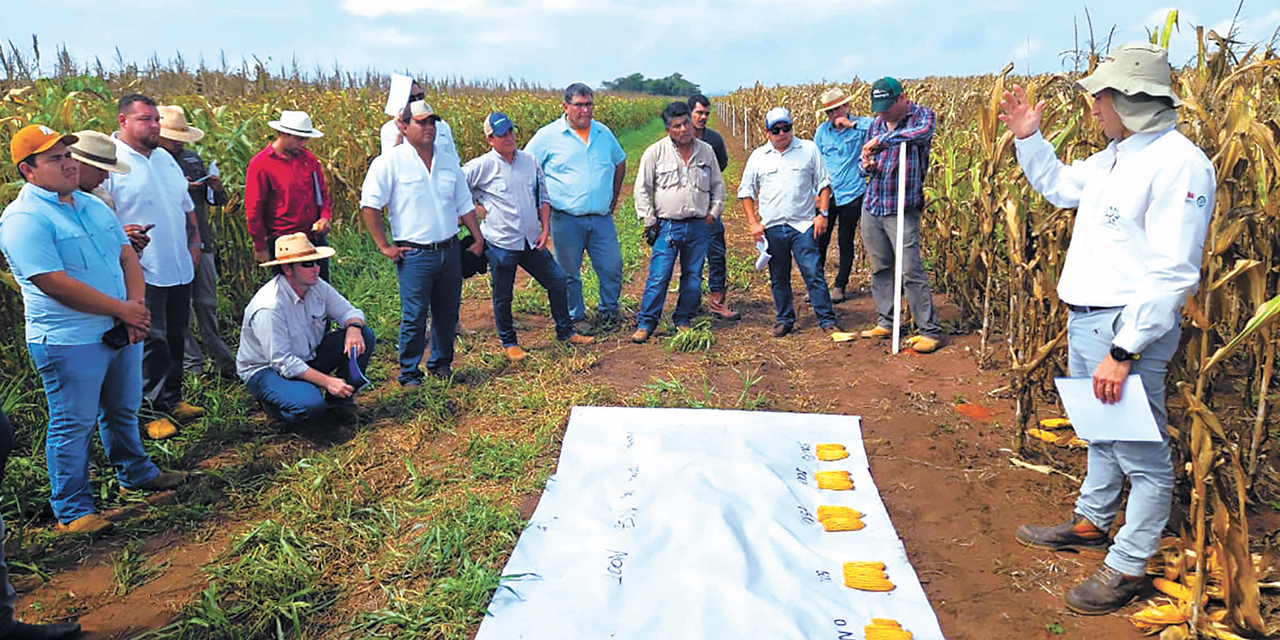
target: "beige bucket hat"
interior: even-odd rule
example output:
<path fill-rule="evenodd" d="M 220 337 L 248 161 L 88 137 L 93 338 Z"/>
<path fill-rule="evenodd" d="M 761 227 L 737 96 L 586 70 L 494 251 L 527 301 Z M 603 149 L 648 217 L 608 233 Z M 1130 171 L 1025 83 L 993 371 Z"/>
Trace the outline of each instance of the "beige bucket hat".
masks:
<path fill-rule="evenodd" d="M 840 87 L 834 87 L 822 93 L 819 99 L 822 104 L 818 110 L 824 113 L 849 102 L 852 96 L 846 95 Z"/>
<path fill-rule="evenodd" d="M 310 117 L 306 112 L 286 110 L 282 112 L 279 120 L 269 122 L 268 125 L 275 130 L 285 133 L 303 137 L 314 138 L 322 137 L 324 133 L 314 128 Z"/>
<path fill-rule="evenodd" d="M 166 105 L 157 107 L 160 117 L 160 136 L 172 140 L 183 142 L 195 142 L 203 138 L 205 134 L 202 130 L 191 126 L 187 122 L 183 108 L 176 105 Z"/>
<path fill-rule="evenodd" d="M 117 158 L 117 148 L 110 136 L 96 131 L 86 130 L 74 134 L 77 139 L 73 144 L 69 145 L 70 155 L 78 161 L 112 173 L 124 174 L 130 172 L 131 168 L 127 163 Z"/>
<path fill-rule="evenodd" d="M 1148 43 L 1123 44 L 1113 52 L 1088 76 L 1075 83 L 1075 87 L 1093 95 L 1107 88 L 1129 96 L 1140 94 L 1170 99 L 1175 107 L 1181 106 L 1181 101 L 1172 91 L 1172 70 L 1168 62 L 1167 50 Z"/>
<path fill-rule="evenodd" d="M 315 247 L 303 231 L 278 237 L 275 242 L 275 259 L 261 264 L 262 267 L 316 260 L 332 257 L 337 252 L 329 246 Z"/>

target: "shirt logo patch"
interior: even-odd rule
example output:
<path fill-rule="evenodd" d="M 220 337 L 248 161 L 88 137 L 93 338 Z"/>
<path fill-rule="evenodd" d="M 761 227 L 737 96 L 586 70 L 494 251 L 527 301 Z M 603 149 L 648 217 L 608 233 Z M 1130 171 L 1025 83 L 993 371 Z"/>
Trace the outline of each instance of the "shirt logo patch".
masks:
<path fill-rule="evenodd" d="M 1103 214 L 1103 226 L 1116 227 L 1120 216 L 1118 209 L 1113 206 L 1106 209 Z"/>
<path fill-rule="evenodd" d="M 1197 197 L 1196 204 L 1197 206 L 1203 208 L 1207 203 L 1207 199 L 1204 195 Z"/>
<path fill-rule="evenodd" d="M 1189 204 L 1193 203 L 1198 207 L 1203 208 L 1207 203 L 1207 198 L 1203 195 L 1198 196 L 1189 190 L 1186 195 L 1185 202 Z"/>

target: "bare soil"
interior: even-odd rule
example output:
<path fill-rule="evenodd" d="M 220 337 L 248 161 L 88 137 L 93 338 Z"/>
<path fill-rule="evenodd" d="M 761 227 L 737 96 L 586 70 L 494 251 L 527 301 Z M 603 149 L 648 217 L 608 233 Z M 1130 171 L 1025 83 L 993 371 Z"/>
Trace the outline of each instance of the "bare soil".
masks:
<path fill-rule="evenodd" d="M 1086 618 L 1069 612 L 1062 603 L 1063 594 L 1093 573 L 1100 559 L 1028 549 L 1015 542 L 1014 531 L 1023 522 L 1051 523 L 1064 520 L 1072 510 L 1078 484 L 1060 474 L 1047 475 L 1014 466 L 1017 433 L 1001 367 L 983 370 L 977 365 L 978 335 L 956 335 L 938 352 L 924 356 L 908 350 L 892 356 L 886 339 L 835 343 L 819 330 L 797 282 L 799 322 L 795 334 L 777 340 L 768 334 L 773 316 L 766 272 L 756 272 L 748 288 L 731 290 L 730 304 L 745 314 L 740 322 L 715 321 L 712 357 L 671 352 L 655 340 L 640 346 L 627 341 L 631 329 L 607 335 L 594 347 L 599 362 L 582 379 L 611 386 L 623 397 L 639 393 L 656 378 L 670 379 L 686 372 L 704 375 L 712 394 L 739 394 L 746 373 L 762 378 L 749 392 L 765 394 L 765 409 L 862 416 L 865 443 L 876 482 L 948 639 L 1019 640 L 1042 638 L 1141 638 L 1124 616 L 1142 607 L 1136 603 L 1113 615 Z M 109 559 L 125 542 L 106 536 L 80 550 L 79 560 L 44 583 L 28 578 L 20 586 L 19 616 L 30 621 L 79 617 L 90 639 L 120 639 L 165 626 L 183 604 L 197 598 L 207 582 L 199 568 L 223 549 L 238 525 L 229 514 L 198 533 L 164 533 L 146 541 L 141 550 L 156 567 L 168 562 L 161 576 L 123 596 L 115 595 Z M 849 331 L 869 327 L 875 318 L 865 264 L 857 264 L 850 300 L 837 304 L 842 325 Z M 731 252 L 745 256 L 754 251 L 736 202 L 726 214 Z M 487 300 L 464 301 L 464 324 L 478 334 L 492 336 L 493 327 Z M 547 321 L 525 316 L 535 350 L 550 340 Z M 1085 454 L 1055 449 L 1052 456 L 1082 477 Z M 739 174 L 746 155 L 739 141 L 724 131 L 733 156 L 731 178 Z M 944 321 L 954 321 L 957 312 L 942 295 L 934 295 Z M 626 293 L 638 300 L 645 275 L 642 269 L 630 282 Z M 515 497 L 526 517 L 538 502 L 535 494 Z M 438 446 L 466 447 L 457 438 L 433 443 Z M 832 246 L 827 273 L 834 273 L 836 248 Z M 1043 464 L 1048 459 L 1032 455 L 1028 461 Z M 754 369 L 744 372 L 742 362 L 754 363 Z"/>

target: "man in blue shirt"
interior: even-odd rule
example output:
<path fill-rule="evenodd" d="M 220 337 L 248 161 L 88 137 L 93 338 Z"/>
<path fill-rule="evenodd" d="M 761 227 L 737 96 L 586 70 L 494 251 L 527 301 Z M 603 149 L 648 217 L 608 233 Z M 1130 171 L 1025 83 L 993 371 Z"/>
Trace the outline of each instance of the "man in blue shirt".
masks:
<path fill-rule="evenodd" d="M 854 256 L 854 239 L 861 212 L 866 183 L 866 175 L 861 168 L 860 155 L 873 119 L 865 116 L 850 117 L 849 96 L 837 86 L 822 93 L 820 111 L 826 114 L 827 120 L 818 126 L 814 139 L 830 177 L 833 199 L 828 218 L 828 226 L 818 240 L 821 266 L 825 268 L 828 247 L 834 228 L 839 227 L 837 241 L 839 252 L 838 270 L 833 283 L 832 302 L 840 302 L 846 299 L 846 291 Z"/>
<path fill-rule="evenodd" d="M 161 472 L 142 449 L 136 413 L 142 398 L 142 343 L 152 320 L 144 301 L 144 284 L 139 260 L 112 211 L 100 200 L 78 191 L 78 165 L 66 147 L 77 140 L 40 125 L 31 125 L 19 131 L 10 143 L 11 157 L 26 183 L 0 218 L 0 245 L 24 296 L 27 347 L 42 379 L 49 407 L 46 456 L 51 489 L 51 504 L 61 530 L 93 533 L 111 525 L 96 512 L 89 483 L 89 447 L 99 419 L 103 447 L 123 487 L 130 489 L 169 489 L 186 480 L 183 474 Z"/>
<path fill-rule="evenodd" d="M 567 278 L 570 316 L 575 324 L 587 321 L 582 291 L 581 266 L 584 251 L 589 255 L 599 283 L 598 320 L 603 329 L 621 325 L 619 302 L 622 283 L 622 260 L 615 226 L 612 215 L 617 204 L 626 169 L 625 153 L 608 127 L 593 119 L 594 94 L 591 88 L 581 83 L 573 83 L 564 92 L 564 117 L 544 126 L 536 132 L 525 148 L 536 159 L 544 174 L 551 208 L 551 226 L 555 255 Z"/>

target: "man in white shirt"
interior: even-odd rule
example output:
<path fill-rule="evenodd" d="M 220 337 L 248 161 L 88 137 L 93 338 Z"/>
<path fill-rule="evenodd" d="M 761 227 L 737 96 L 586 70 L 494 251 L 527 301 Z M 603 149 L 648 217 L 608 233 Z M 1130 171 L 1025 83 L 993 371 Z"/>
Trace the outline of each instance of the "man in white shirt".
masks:
<path fill-rule="evenodd" d="M 392 74 L 388 97 L 384 112 L 391 117 L 380 129 L 381 154 L 386 154 L 395 147 L 404 142 L 404 125 L 400 117 L 403 110 L 410 102 L 425 100 L 425 94 L 419 84 L 410 77 L 399 74 Z M 441 119 L 436 122 L 436 145 L 456 155 L 457 151 L 450 126 L 445 120 Z"/>
<path fill-rule="evenodd" d="M 187 328 L 189 324 L 191 285 L 203 246 L 185 176 L 171 154 L 155 151 L 159 145 L 160 117 L 154 99 L 132 92 L 118 100 L 118 131 L 113 135 L 119 159 L 132 167 L 129 173 L 111 173 L 102 186 L 115 202 L 116 215 L 122 224 L 154 225 L 147 234 L 150 241 L 140 258 L 146 284 L 146 303 L 152 317 L 150 330 L 144 342 L 143 367 L 143 395 L 155 410 L 168 413 L 181 422 L 199 417 L 205 411 L 182 400 L 183 355 Z M 146 424 L 147 434 L 155 439 L 176 434 L 176 427 L 163 416 Z"/>
<path fill-rule="evenodd" d="M 1072 237 L 1058 286 L 1059 298 L 1069 306 L 1068 333 L 1070 375 L 1092 378 L 1094 394 L 1101 403 L 1118 403 L 1126 378 L 1138 374 L 1157 425 L 1166 425 L 1165 374 L 1179 342 L 1181 305 L 1198 288 L 1203 244 L 1212 213 L 1216 184 L 1213 166 L 1202 151 L 1175 129 L 1180 101 L 1170 87 L 1171 70 L 1164 50 L 1146 43 L 1122 46 L 1075 87 L 1093 95 L 1091 112 L 1110 141 L 1104 151 L 1066 166 L 1054 154 L 1053 145 L 1038 132 L 1044 101 L 1031 105 L 1019 85 L 1004 94 L 1001 118 L 1015 135 L 1018 160 L 1032 186 L 1056 207 L 1077 207 Z M 1056 526 L 1022 525 L 1016 536 L 1025 545 L 1053 550 L 1106 551 L 1106 559 L 1097 574 L 1065 595 L 1067 607 L 1081 614 L 1098 615 L 1116 611 L 1143 590 L 1146 563 L 1155 553 L 1169 516 L 1174 479 L 1167 436 L 1161 442 L 1091 441 L 1087 474 L 1071 520 Z M 1112 545 L 1107 539 L 1126 477 L 1131 484 L 1124 522 Z"/>
<path fill-rule="evenodd" d="M 772 336 L 783 337 L 791 332 L 796 321 L 791 284 L 791 264 L 793 255 L 807 288 L 812 306 L 823 332 L 839 331 L 839 327 L 819 260 L 818 239 L 825 230 L 831 191 L 829 178 L 816 145 L 811 141 L 793 137 L 791 113 L 781 106 L 767 111 L 765 122 L 769 141 L 752 152 L 745 166 L 738 193 L 753 239 L 757 242 L 768 240 L 770 280 L 776 315 Z M 815 193 L 819 210 L 814 214 Z"/>
<path fill-rule="evenodd" d="M 237 372 L 254 398 L 261 402 L 269 413 L 289 423 L 305 423 L 323 417 L 333 405 L 351 405 L 354 394 L 364 382 L 363 374 L 375 345 L 375 336 L 365 323 L 365 315 L 319 276 L 319 261 L 335 254 L 335 250 L 327 246 L 315 247 L 303 231 L 278 238 L 275 243 L 275 259 L 261 265 L 274 268 L 276 275 L 257 291 L 246 309 L 236 361 Z M 329 321 L 341 327 L 325 333 Z M 354 353 L 358 369 L 352 369 L 351 357 Z"/>
<path fill-rule="evenodd" d="M 414 101 L 402 113 L 406 142 L 374 160 L 365 178 L 360 201 L 363 219 L 380 252 L 396 264 L 402 305 L 399 341 L 400 385 L 420 386 L 423 376 L 419 367 L 426 345 L 426 318 L 431 317 L 430 352 L 426 370 L 437 378 L 451 379 L 455 328 L 458 320 L 462 285 L 461 251 L 457 236 L 460 218 L 476 240 L 467 250 L 480 257 L 484 252 L 484 238 L 477 223 L 471 194 L 456 156 L 438 149 L 435 127 L 439 119 L 424 101 Z M 381 208 L 388 207 L 391 242 L 387 237 Z"/>
<path fill-rule="evenodd" d="M 546 292 L 558 339 L 575 345 L 590 344 L 594 339 L 576 333 L 569 312 L 565 274 L 546 247 L 550 237 L 550 210 L 543 173 L 532 155 L 517 148 L 514 125 L 504 113 L 496 112 L 486 117 L 482 127 L 492 150 L 468 162 L 462 167 L 471 193 L 486 211 L 482 226 L 487 246 L 486 255 L 489 263 L 495 326 L 507 357 L 514 362 L 522 361 L 528 354 L 519 346 L 512 316 L 513 286 L 518 265 L 542 285 Z"/>

